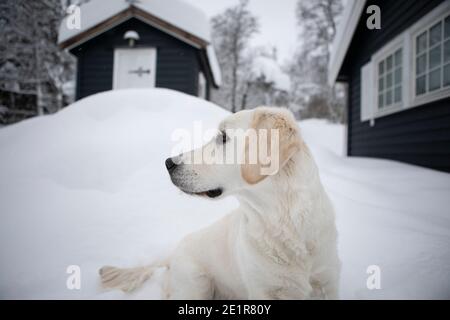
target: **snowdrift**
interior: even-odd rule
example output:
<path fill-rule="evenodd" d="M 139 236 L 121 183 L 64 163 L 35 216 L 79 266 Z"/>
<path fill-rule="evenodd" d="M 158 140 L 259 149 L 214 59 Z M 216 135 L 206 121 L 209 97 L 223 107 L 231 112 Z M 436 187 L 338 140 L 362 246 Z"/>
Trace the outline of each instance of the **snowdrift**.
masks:
<path fill-rule="evenodd" d="M 64 299 L 160 299 L 162 270 L 138 292 L 128 295 L 118 292 L 105 292 L 100 289 L 97 272 L 101 265 L 135 266 L 166 256 L 184 235 L 210 224 L 238 205 L 232 197 L 217 202 L 182 195 L 171 183 L 164 167 L 164 161 L 170 154 L 174 145 L 172 134 L 175 129 L 193 130 L 194 122 L 201 121 L 204 129 L 213 128 L 229 113 L 210 103 L 168 89 L 116 91 L 99 94 L 80 101 L 54 115 L 32 119 L 0 130 L 0 298 L 43 299 L 51 298 Z M 343 158 L 340 154 L 343 142 L 343 127 L 319 120 L 308 120 L 300 123 L 304 137 L 310 145 L 319 165 L 323 182 L 336 207 L 338 228 L 340 233 L 339 247 L 343 268 L 341 283 L 341 298 L 450 298 L 450 199 L 450 175 L 394 162 L 369 159 Z M 368 290 L 366 286 L 368 275 L 365 270 L 371 265 L 378 265 L 381 271 L 381 290 Z M 71 264 L 81 267 L 81 290 L 69 290 L 65 284 L 69 276 L 66 271 Z"/>

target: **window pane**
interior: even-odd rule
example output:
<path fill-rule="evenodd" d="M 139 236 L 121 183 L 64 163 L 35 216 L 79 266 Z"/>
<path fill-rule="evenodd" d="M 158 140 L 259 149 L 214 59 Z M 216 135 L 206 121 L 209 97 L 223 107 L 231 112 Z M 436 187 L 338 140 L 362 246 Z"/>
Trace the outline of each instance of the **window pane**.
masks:
<path fill-rule="evenodd" d="M 446 62 L 450 61 L 450 40 L 449 40 L 445 42 L 444 49 L 444 62 Z"/>
<path fill-rule="evenodd" d="M 429 54 L 429 68 L 430 70 L 436 67 L 441 65 L 441 49 L 442 51 L 441 45 L 438 45 L 438 46 L 431 50 Z"/>
<path fill-rule="evenodd" d="M 392 90 L 388 90 L 386 93 L 386 106 L 388 106 L 392 104 Z"/>
<path fill-rule="evenodd" d="M 384 68 L 385 70 L 384 65 L 384 61 L 383 61 L 379 63 L 379 74 L 382 75 L 384 74 Z"/>
<path fill-rule="evenodd" d="M 417 54 L 419 54 L 423 52 L 427 49 L 427 32 L 425 32 L 423 33 L 417 37 L 416 46 L 416 50 Z"/>
<path fill-rule="evenodd" d="M 395 56 L 395 64 L 396 66 L 400 66 L 402 62 L 402 49 L 400 49 L 396 51 Z"/>
<path fill-rule="evenodd" d="M 444 86 L 450 86 L 450 64 L 449 64 L 444 67 Z"/>
<path fill-rule="evenodd" d="M 403 87 L 399 86 L 395 88 L 394 95 L 394 102 L 397 103 L 401 101 L 402 99 L 402 88 Z"/>
<path fill-rule="evenodd" d="M 416 63 L 416 75 L 418 75 L 423 74 L 426 70 L 426 54 L 424 54 L 417 58 Z"/>
<path fill-rule="evenodd" d="M 430 72 L 428 78 L 428 84 L 429 82 L 428 89 L 429 91 L 433 91 L 439 89 L 441 86 L 441 69 L 437 69 L 437 70 Z"/>
<path fill-rule="evenodd" d="M 384 95 L 382 94 L 381 93 L 378 97 L 378 108 L 383 108 L 384 106 Z"/>
<path fill-rule="evenodd" d="M 450 16 L 448 16 L 445 20 L 445 38 L 450 38 Z"/>
<path fill-rule="evenodd" d="M 386 80 L 386 89 L 390 89 L 392 87 L 393 83 L 393 75 L 392 73 L 388 73 L 386 77 L 387 77 Z"/>
<path fill-rule="evenodd" d="M 397 68 L 395 72 L 395 81 L 394 79 L 395 84 L 400 84 L 402 81 L 402 68 Z"/>
<path fill-rule="evenodd" d="M 416 79 L 416 95 L 420 95 L 426 93 L 426 76 L 421 76 Z"/>
<path fill-rule="evenodd" d="M 384 78 L 382 77 L 379 78 L 378 91 L 380 92 L 384 90 Z"/>
<path fill-rule="evenodd" d="M 434 26 L 430 29 L 430 46 L 432 46 L 438 43 L 442 40 L 442 25 L 440 21 L 439 23 Z"/>
<path fill-rule="evenodd" d="M 390 71 L 392 69 L 393 65 L 393 57 L 392 55 L 388 57 L 386 61 L 386 67 L 387 71 Z"/>

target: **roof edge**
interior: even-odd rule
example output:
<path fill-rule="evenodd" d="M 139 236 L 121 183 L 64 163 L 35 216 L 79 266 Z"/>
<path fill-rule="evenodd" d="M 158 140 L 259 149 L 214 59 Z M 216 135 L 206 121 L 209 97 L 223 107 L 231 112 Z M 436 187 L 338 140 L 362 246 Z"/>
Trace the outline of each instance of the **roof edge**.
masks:
<path fill-rule="evenodd" d="M 338 27 L 337 33 L 332 46 L 331 55 L 328 68 L 328 81 L 331 86 L 335 84 L 352 40 L 362 14 L 366 4 L 366 0 L 348 0 L 347 4 L 342 16 L 341 22 Z"/>
<path fill-rule="evenodd" d="M 61 49 L 66 49 L 70 50 L 77 46 L 78 46 L 113 28 L 119 25 L 133 17 L 128 7 L 127 9 L 121 11 L 114 16 L 108 19 L 104 20 L 88 29 L 79 34 L 63 40 L 58 39 L 58 44 Z"/>

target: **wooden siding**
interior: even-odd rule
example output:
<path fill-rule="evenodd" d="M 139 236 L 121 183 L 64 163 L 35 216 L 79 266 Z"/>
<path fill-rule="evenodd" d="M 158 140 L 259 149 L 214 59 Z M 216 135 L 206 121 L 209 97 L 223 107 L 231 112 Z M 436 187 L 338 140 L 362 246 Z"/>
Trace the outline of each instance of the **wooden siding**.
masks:
<path fill-rule="evenodd" d="M 206 76 L 209 88 L 212 82 L 212 77 L 201 57 L 202 51 L 191 46 L 186 43 L 147 24 L 135 18 L 131 19 L 111 29 L 71 50 L 78 60 L 77 89 L 77 100 L 93 94 L 113 89 L 113 81 L 114 49 L 118 47 L 127 47 L 128 43 L 122 38 L 126 31 L 133 30 L 139 32 L 140 38 L 135 47 L 155 47 L 157 51 L 156 87 L 174 89 L 197 97 L 198 91 L 198 74 L 201 69 Z"/>
<path fill-rule="evenodd" d="M 382 29 L 371 31 L 365 27 L 367 15 L 363 14 L 340 73 L 340 79 L 349 82 L 348 137 L 347 151 L 349 155 L 354 156 L 375 157 L 396 160 L 444 171 L 450 172 L 450 98 L 406 110 L 390 115 L 375 119 L 375 126 L 371 127 L 368 121 L 361 122 L 360 117 L 361 101 L 360 90 L 361 84 L 360 73 L 361 67 L 370 60 L 371 55 L 408 28 L 442 2 L 444 0 L 395 0 L 374 0 L 367 2 L 367 6 L 374 4 L 380 6 L 382 15 Z"/>

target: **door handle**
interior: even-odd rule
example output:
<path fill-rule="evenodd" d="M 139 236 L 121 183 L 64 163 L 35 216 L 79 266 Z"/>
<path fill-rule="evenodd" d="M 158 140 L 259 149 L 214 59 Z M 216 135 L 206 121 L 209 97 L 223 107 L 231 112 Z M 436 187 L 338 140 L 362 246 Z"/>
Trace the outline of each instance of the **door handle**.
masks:
<path fill-rule="evenodd" d="M 145 74 L 151 74 L 151 70 L 149 69 L 144 69 L 141 67 L 137 68 L 139 69 L 134 70 L 130 70 L 129 73 L 132 74 L 136 74 L 140 77 L 141 77 Z"/>

